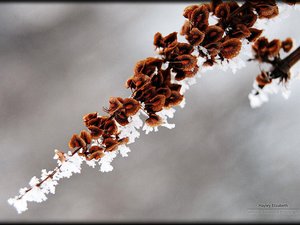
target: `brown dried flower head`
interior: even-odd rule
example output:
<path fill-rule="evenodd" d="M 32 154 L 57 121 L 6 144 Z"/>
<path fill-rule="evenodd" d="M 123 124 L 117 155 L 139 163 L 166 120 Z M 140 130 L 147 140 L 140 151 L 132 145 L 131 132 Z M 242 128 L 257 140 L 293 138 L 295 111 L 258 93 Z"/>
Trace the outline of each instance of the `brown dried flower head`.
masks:
<path fill-rule="evenodd" d="M 222 39 L 224 32 L 224 31 L 220 26 L 212 25 L 208 27 L 207 28 L 205 31 L 205 40 L 204 40 L 206 44 L 209 43 L 213 43 L 218 41 Z"/>
<path fill-rule="evenodd" d="M 115 119 L 121 126 L 125 126 L 129 123 L 128 118 L 126 115 L 125 111 L 126 110 L 122 109 L 120 110 L 116 113 L 114 119 L 115 117 Z"/>
<path fill-rule="evenodd" d="M 259 87 L 262 88 L 266 85 L 272 82 L 272 78 L 271 80 L 270 78 L 266 72 L 262 71 L 261 74 L 260 74 L 256 77 L 256 81 L 257 81 Z"/>
<path fill-rule="evenodd" d="M 230 35 L 230 36 L 234 38 L 238 38 L 240 39 L 249 37 L 251 34 L 251 32 L 246 25 L 242 24 L 237 24 L 233 30 L 232 31 Z"/>
<path fill-rule="evenodd" d="M 109 109 L 106 111 L 111 115 L 112 115 L 117 111 L 121 109 L 123 105 L 119 98 L 115 97 L 110 97 L 109 102 Z"/>
<path fill-rule="evenodd" d="M 163 95 L 158 95 L 149 100 L 149 102 L 146 102 L 146 107 L 148 108 L 150 107 L 152 111 L 157 112 L 161 111 L 162 110 L 165 103 L 166 97 Z"/>
<path fill-rule="evenodd" d="M 224 58 L 230 59 L 233 58 L 238 55 L 241 49 L 242 44 L 240 40 L 236 38 L 232 38 L 226 41 L 221 44 L 221 50 L 220 52 Z"/>
<path fill-rule="evenodd" d="M 88 155 L 87 160 L 92 160 L 93 159 L 98 160 L 102 158 L 105 154 L 104 153 L 100 151 L 95 151 L 97 152 L 93 152 L 89 157 Z"/>
<path fill-rule="evenodd" d="M 112 138 L 107 138 L 103 140 L 103 144 L 107 147 L 105 147 L 105 151 L 109 151 L 109 152 L 113 151 L 117 149 L 119 143 L 118 142 L 118 141 Z"/>
<path fill-rule="evenodd" d="M 188 19 L 190 19 L 193 12 L 193 11 L 199 7 L 199 5 L 192 5 L 188 6 L 184 9 L 183 16 Z"/>
<path fill-rule="evenodd" d="M 265 18 L 269 19 L 273 18 L 279 14 L 279 10 L 277 6 L 278 5 L 272 5 L 272 6 L 265 4 L 264 6 L 263 4 L 261 5 L 257 8 L 256 9 L 257 12 L 260 19 Z"/>
<path fill-rule="evenodd" d="M 285 52 L 287 53 L 288 52 L 292 49 L 293 45 L 293 40 L 290 38 L 288 38 L 284 41 L 283 41 L 281 46 L 284 51 Z"/>
<path fill-rule="evenodd" d="M 218 4 L 215 9 L 214 12 L 215 16 L 218 16 L 216 17 L 221 18 L 225 20 L 229 17 L 230 11 L 230 5 L 227 3 L 220 3 L 222 4 Z"/>
<path fill-rule="evenodd" d="M 200 45 L 203 41 L 205 36 L 206 35 L 197 28 L 192 28 L 191 30 L 185 37 L 191 45 L 196 45 L 194 46 Z"/>
<path fill-rule="evenodd" d="M 90 113 L 83 116 L 83 120 L 86 127 L 87 126 L 89 125 L 87 124 L 89 120 L 96 118 L 97 118 L 97 112 L 92 112 L 94 113 Z"/>
<path fill-rule="evenodd" d="M 281 48 L 281 41 L 279 39 L 275 39 L 273 40 L 269 43 L 267 47 L 268 51 L 268 56 L 276 56 L 278 55 Z"/>
<path fill-rule="evenodd" d="M 105 123 L 104 128 L 105 132 L 111 135 L 114 135 L 118 133 L 118 129 L 116 123 L 112 118 L 111 120 L 107 120 Z"/>
<path fill-rule="evenodd" d="M 89 126 L 88 128 L 91 132 L 91 136 L 93 139 L 97 139 L 101 137 L 104 132 L 103 130 L 96 126 Z"/>
<path fill-rule="evenodd" d="M 125 113 L 127 117 L 132 116 L 136 114 L 140 108 L 140 103 L 136 100 L 132 98 L 126 98 L 124 99 L 123 108 L 125 109 Z"/>
<path fill-rule="evenodd" d="M 247 39 L 249 42 L 253 42 L 257 40 L 260 36 L 262 34 L 263 30 L 258 29 L 254 28 L 249 28 L 250 33 L 251 33 L 249 37 L 247 37 Z"/>
<path fill-rule="evenodd" d="M 197 64 L 197 58 L 194 56 L 187 54 L 183 55 L 181 55 L 175 58 L 175 62 L 169 62 L 173 64 L 174 68 L 182 69 L 187 70 L 193 69 Z"/>
<path fill-rule="evenodd" d="M 193 11 L 190 18 L 189 18 L 192 24 L 200 30 L 201 30 L 205 29 L 208 25 L 208 22 L 209 12 L 206 6 L 204 5 L 200 5 L 202 6 L 199 6 L 194 10 Z"/>
<path fill-rule="evenodd" d="M 85 141 L 78 135 L 76 134 L 74 134 L 71 138 L 69 142 L 69 144 L 68 144 L 70 149 L 81 148 L 85 147 L 86 145 Z"/>
<path fill-rule="evenodd" d="M 145 122 L 148 126 L 153 127 L 159 126 L 162 122 L 161 116 L 160 118 L 158 115 L 154 114 L 150 114 L 148 119 L 145 120 Z"/>
<path fill-rule="evenodd" d="M 96 146 L 91 146 L 89 149 L 89 153 L 91 154 L 95 152 L 103 152 L 104 151 L 103 148 L 102 148 L 99 146 L 98 146 L 94 145 Z"/>
<path fill-rule="evenodd" d="M 172 91 L 171 94 L 171 96 L 166 100 L 166 104 L 165 105 L 167 108 L 179 105 L 183 99 L 183 95 L 180 94 L 179 91 Z"/>
<path fill-rule="evenodd" d="M 84 140 L 86 144 L 91 144 L 92 140 L 92 136 L 91 135 L 88 131 L 84 130 L 82 130 L 80 134 L 80 137 Z"/>

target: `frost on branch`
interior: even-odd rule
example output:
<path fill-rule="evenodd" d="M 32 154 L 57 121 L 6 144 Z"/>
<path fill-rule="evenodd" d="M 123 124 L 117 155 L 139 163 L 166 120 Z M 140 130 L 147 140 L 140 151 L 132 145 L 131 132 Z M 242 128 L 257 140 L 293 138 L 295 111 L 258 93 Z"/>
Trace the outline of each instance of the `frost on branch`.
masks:
<path fill-rule="evenodd" d="M 300 56 L 299 52 L 299 48 L 287 56 L 286 52 L 287 53 L 291 51 L 293 47 L 293 42 L 291 38 L 286 38 L 288 39 L 282 41 L 278 39 L 275 39 L 271 41 L 264 37 L 261 37 L 256 41 L 252 47 L 254 54 L 254 59 L 260 63 L 261 67 L 261 72 L 256 78 L 253 85 L 253 89 L 249 95 L 248 95 L 250 102 L 251 107 L 254 108 L 260 107 L 261 105 L 269 100 L 269 95 L 276 93 L 281 92 L 284 98 L 288 99 L 290 95 L 290 85 L 297 75 L 295 70 L 291 70 L 291 67 L 299 60 Z M 287 57 L 282 58 L 283 54 Z"/>
<path fill-rule="evenodd" d="M 289 83 L 282 83 L 278 77 L 277 79 L 273 79 L 270 84 L 266 85 L 263 89 L 261 89 L 256 80 L 253 84 L 253 89 L 249 95 L 248 96 L 248 97 L 250 101 L 250 105 L 252 108 L 256 108 L 269 101 L 269 95 L 276 94 L 280 92 L 281 92 L 283 97 L 286 99 L 288 99 L 290 95 L 290 92 Z"/>
<path fill-rule="evenodd" d="M 19 214 L 27 210 L 27 202 L 41 202 L 46 200 L 49 193 L 55 194 L 55 188 L 61 178 L 69 178 L 75 173 L 80 173 L 83 161 L 89 166 L 95 168 L 98 164 L 100 172 L 108 172 L 113 170 L 112 161 L 119 153 L 123 157 L 127 157 L 130 149 L 127 145 L 135 142 L 140 136 L 140 128 L 147 133 L 157 131 L 159 127 L 174 128 L 176 125 L 167 121 L 174 117 L 175 111 L 174 107 L 179 105 L 182 109 L 185 105 L 185 92 L 195 83 L 200 70 L 204 70 L 213 66 L 226 70 L 230 68 L 235 72 L 245 65 L 243 58 L 239 58 L 241 51 L 249 54 L 249 42 L 255 41 L 263 31 L 254 27 L 257 20 L 262 18 L 267 19 L 275 17 L 278 13 L 278 7 L 274 1 L 248 0 L 241 6 L 235 1 L 226 2 L 216 1 L 200 5 L 187 6 L 183 14 L 186 20 L 181 30 L 180 34 L 184 36 L 187 42 L 177 42 L 177 31 L 164 36 L 160 33 L 155 34 L 153 43 L 159 56 L 146 58 L 136 63 L 132 76 L 126 81 L 126 87 L 132 92 L 128 98 L 114 97 L 109 98 L 109 106 L 103 108 L 106 115 L 100 116 L 96 111 L 83 116 L 83 122 L 87 129 L 82 131 L 78 134 L 73 134 L 69 142 L 70 150 L 67 154 L 55 149 L 55 158 L 58 166 L 52 171 L 42 170 L 41 178 L 34 177 L 29 181 L 30 188 L 21 188 L 18 196 L 9 199 L 8 203 L 16 208 Z M 283 79 L 285 86 L 290 78 L 289 74 L 283 77 L 273 77 L 271 73 L 266 75 L 259 75 L 254 86 L 255 90 L 249 96 L 253 106 L 259 106 L 268 99 L 267 93 L 279 91 Z M 267 44 L 268 51 L 273 58 L 277 54 L 279 41 Z M 265 61 L 265 52 L 256 49 L 256 60 Z M 282 42 L 282 47 L 286 52 L 290 47 L 290 41 Z"/>

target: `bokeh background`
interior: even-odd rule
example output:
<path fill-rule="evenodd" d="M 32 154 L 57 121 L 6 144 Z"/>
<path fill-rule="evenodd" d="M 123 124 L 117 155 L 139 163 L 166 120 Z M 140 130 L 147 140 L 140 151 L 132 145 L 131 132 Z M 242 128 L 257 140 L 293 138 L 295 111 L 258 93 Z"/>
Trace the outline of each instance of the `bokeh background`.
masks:
<path fill-rule="evenodd" d="M 113 161 L 114 172 L 102 173 L 84 165 L 81 174 L 61 181 L 56 190 L 56 194 L 43 203 L 29 203 L 29 210 L 20 216 L 13 207 L 8 205 L 7 199 L 16 195 L 21 187 L 27 186 L 31 176 L 40 175 L 41 168 L 51 169 L 56 165 L 52 155 L 55 148 L 67 150 L 67 143 L 71 135 L 83 128 L 82 116 L 87 113 L 101 110 L 107 103 L 110 96 L 127 96 L 129 92 L 124 87 L 124 82 L 132 73 L 135 62 L 146 57 L 155 55 L 152 43 L 153 36 L 158 30 L 164 34 L 179 30 L 183 22 L 182 11 L 189 3 L 127 3 L 64 3 L 0 3 L 0 10 L 0 221 L 60 221 L 64 222 L 77 221 L 98 222 L 135 221 L 300 221 L 300 127 L 299 116 L 300 80 L 293 82 L 290 100 L 285 100 L 280 94 L 272 96 L 269 103 L 258 109 L 251 109 L 247 97 L 252 88 L 253 79 L 259 71 L 258 64 L 252 63 L 234 74 L 230 71 L 212 70 L 204 74 L 186 95 L 186 108 L 177 110 L 175 118 L 176 128 L 172 130 L 161 128 L 159 132 L 141 136 L 131 147 L 132 151 L 127 159 L 119 157 Z M 271 23 L 267 32 L 271 38 L 277 37 L 283 39 L 290 36 L 299 41 L 299 11 L 290 8 L 288 18 Z M 299 210 L 279 212 L 249 212 L 249 208 L 255 208 L 259 204 L 273 204 L 288 204 L 289 208 Z"/>

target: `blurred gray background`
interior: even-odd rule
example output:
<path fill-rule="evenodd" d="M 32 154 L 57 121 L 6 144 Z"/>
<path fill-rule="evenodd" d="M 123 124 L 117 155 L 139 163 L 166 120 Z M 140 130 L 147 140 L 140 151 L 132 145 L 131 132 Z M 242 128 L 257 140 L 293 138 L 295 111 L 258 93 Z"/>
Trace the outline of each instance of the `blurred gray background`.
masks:
<path fill-rule="evenodd" d="M 155 55 L 152 43 L 153 36 L 158 30 L 164 34 L 179 30 L 183 22 L 182 11 L 189 3 L 108 3 L 88 4 L 24 3 L 0 4 L 0 187 L 0 221 L 212 221 L 294 221 L 300 219 L 300 130 L 299 116 L 300 80 L 292 85 L 292 94 L 288 102 L 280 94 L 272 96 L 269 103 L 258 109 L 251 109 L 247 97 L 252 87 L 253 80 L 259 70 L 257 64 L 251 63 L 236 74 L 215 70 L 205 73 L 186 95 L 186 108 L 177 110 L 175 118 L 176 128 L 171 130 L 162 127 L 158 133 L 144 135 L 133 144 L 128 158 L 119 157 L 113 161 L 114 171 L 104 174 L 95 169 L 83 165 L 82 174 L 61 181 L 54 196 L 50 194 L 48 200 L 41 204 L 29 203 L 29 210 L 21 215 L 17 214 L 14 208 L 8 205 L 7 199 L 16 195 L 21 187 L 27 186 L 31 177 L 40 175 L 41 169 L 52 169 L 55 165 L 52 151 L 56 148 L 67 150 L 69 137 L 83 128 L 82 116 L 87 113 L 101 110 L 107 103 L 110 96 L 127 96 L 129 91 L 124 88 L 124 82 L 132 73 L 135 62 L 146 57 Z M 299 40 L 300 34 L 298 27 L 300 14 L 291 9 L 289 18 L 269 27 L 268 33 L 273 37 L 284 39 L 289 36 Z M 288 204 L 289 208 L 299 208 L 294 211 L 249 212 L 248 208 L 255 208 L 259 204 L 273 204 Z"/>

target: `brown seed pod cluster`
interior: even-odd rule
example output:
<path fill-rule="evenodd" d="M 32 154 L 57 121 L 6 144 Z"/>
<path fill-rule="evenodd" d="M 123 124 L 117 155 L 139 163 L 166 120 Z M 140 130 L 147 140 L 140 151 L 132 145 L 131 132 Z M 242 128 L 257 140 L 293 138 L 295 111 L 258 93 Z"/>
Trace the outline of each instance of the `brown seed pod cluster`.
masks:
<path fill-rule="evenodd" d="M 258 61 L 260 63 L 266 63 L 270 64 L 274 67 L 272 68 L 277 68 L 282 67 L 281 62 L 282 64 L 282 60 L 280 56 L 280 52 L 281 50 L 286 53 L 287 53 L 291 50 L 293 46 L 293 42 L 291 38 L 287 38 L 286 40 L 282 41 L 278 39 L 275 39 L 269 42 L 269 40 L 265 37 L 260 37 L 252 46 L 252 48 L 254 52 L 254 60 Z M 262 71 L 256 78 L 259 88 L 263 88 L 267 85 L 271 83 L 274 75 L 271 71 L 266 72 Z M 281 81 L 287 81 L 289 78 L 289 73 L 284 73 L 281 69 L 280 77 Z"/>
<path fill-rule="evenodd" d="M 241 6 L 235 1 L 224 2 L 221 0 L 214 0 L 210 3 L 199 5 L 192 5 L 185 8 L 183 15 L 187 20 L 185 22 L 181 30 L 181 35 L 184 35 L 188 42 L 192 45 L 198 48 L 199 56 L 206 57 L 206 62 L 203 64 L 211 66 L 216 62 L 217 58 L 222 61 L 225 59 L 230 59 L 236 57 L 239 53 L 242 45 L 241 40 L 246 39 L 250 42 L 255 41 L 261 34 L 263 31 L 252 27 L 258 18 L 270 18 L 278 14 L 278 9 L 276 5 L 273 1 L 247 1 Z M 209 19 L 211 15 L 218 20 L 215 24 L 209 24 Z M 204 47 L 206 51 L 202 51 Z"/>
<path fill-rule="evenodd" d="M 77 154 L 86 157 L 87 160 L 98 159 L 104 156 L 104 151 L 113 151 L 117 149 L 118 145 L 127 143 L 129 139 L 121 139 L 118 137 L 119 131 L 116 123 L 117 119 L 112 117 L 104 116 L 98 116 L 97 112 L 87 114 L 83 117 L 83 121 L 88 130 L 89 131 L 83 130 L 81 131 L 80 135 L 74 134 L 71 138 L 69 142 L 69 147 L 75 151 L 81 149 L 83 150 Z M 129 105 L 123 105 L 120 109 L 116 110 L 112 113 L 113 109 L 112 104 L 110 109 L 109 109 L 112 114 L 117 114 L 117 111 L 122 109 Z M 97 140 L 101 139 L 101 144 L 91 146 L 93 140 L 99 141 Z M 132 109 L 126 111 L 132 114 Z"/>
<path fill-rule="evenodd" d="M 291 50 L 293 46 L 293 42 L 291 38 L 287 38 L 286 40 L 282 41 L 278 39 L 275 39 L 269 42 L 269 40 L 265 37 L 260 37 L 252 46 L 252 48 L 254 52 L 254 56 L 256 60 L 260 62 L 260 63 L 265 62 L 269 63 L 273 58 L 279 58 L 280 56 L 279 57 L 280 50 L 282 50 L 287 53 Z"/>
<path fill-rule="evenodd" d="M 132 89 L 132 98 L 137 101 L 143 103 L 144 107 L 143 109 L 148 115 L 148 119 L 145 120 L 146 124 L 153 127 L 161 124 L 162 120 L 156 113 L 160 111 L 164 108 L 168 108 L 179 105 L 182 101 L 184 96 L 180 92 L 182 85 L 171 82 L 173 74 L 176 81 L 184 80 L 187 77 L 192 77 L 198 72 L 197 58 L 192 55 L 193 50 L 193 46 L 187 43 L 182 43 L 177 41 L 177 32 L 174 32 L 164 37 L 163 37 L 161 33 L 156 33 L 154 37 L 154 46 L 159 49 L 159 54 L 162 58 L 154 58 L 150 57 L 140 61 L 136 65 L 134 69 L 134 75 L 127 80 L 126 87 Z M 166 68 L 162 68 L 162 64 L 167 65 Z"/>
<path fill-rule="evenodd" d="M 246 0 L 246 1 L 250 6 L 254 8 L 260 19 L 265 18 L 269 19 L 274 17 L 278 15 L 280 13 L 276 4 L 276 0 Z M 288 4 L 288 1 L 287 2 Z"/>
<path fill-rule="evenodd" d="M 174 79 L 178 81 L 193 77 L 198 71 L 197 58 L 194 54 L 196 49 L 199 53 L 198 57 L 204 57 L 207 61 L 203 64 L 212 66 L 217 60 L 231 59 L 239 54 L 241 47 L 241 40 L 246 38 L 250 42 L 254 41 L 261 35 L 262 31 L 252 27 L 258 18 L 271 18 L 278 14 L 278 9 L 274 1 L 248 0 L 241 6 L 235 1 L 224 2 L 221 0 L 212 0 L 210 4 L 192 5 L 185 8 L 183 15 L 186 19 L 180 33 L 185 36 L 188 43 L 178 42 L 177 37 L 177 31 L 164 36 L 160 33 L 156 33 L 154 37 L 154 46 L 158 49 L 159 57 L 149 57 L 136 63 L 133 75 L 126 81 L 126 87 L 131 89 L 132 94 L 129 98 L 113 97 L 109 98 L 109 106 L 103 110 L 109 115 L 105 116 L 99 116 L 98 113 L 89 113 L 82 118 L 88 131 L 83 131 L 79 134 L 74 134 L 69 142 L 69 146 L 74 152 L 83 149 L 78 153 L 89 159 L 99 159 L 103 156 L 105 151 L 113 151 L 117 149 L 118 145 L 128 142 L 128 138 L 119 139 L 119 135 L 118 124 L 125 127 L 130 121 L 130 117 L 134 116 L 141 108 L 147 115 L 146 124 L 153 127 L 162 124 L 162 119 L 156 114 L 164 108 L 168 108 L 179 105 L 182 101 L 184 97 L 181 93 L 181 85 L 171 81 Z M 268 52 L 270 52 L 275 56 L 278 51 L 278 42 L 274 41 L 268 45 Z M 288 40 L 284 42 L 280 42 L 280 47 L 287 51 L 291 48 L 292 44 Z M 211 15 L 218 20 L 215 24 L 209 24 L 209 19 Z M 266 77 L 262 75 L 258 79 L 262 84 L 267 82 Z M 93 140 L 98 142 L 97 146 L 93 145 Z M 259 56 L 262 50 L 259 48 L 257 55 Z"/>

